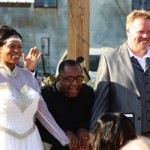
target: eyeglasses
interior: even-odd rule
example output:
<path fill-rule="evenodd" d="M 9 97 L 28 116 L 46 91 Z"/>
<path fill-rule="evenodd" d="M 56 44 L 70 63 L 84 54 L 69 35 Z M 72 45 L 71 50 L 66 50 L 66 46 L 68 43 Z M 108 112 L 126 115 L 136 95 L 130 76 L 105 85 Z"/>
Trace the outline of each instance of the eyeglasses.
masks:
<path fill-rule="evenodd" d="M 64 77 L 60 75 L 58 75 L 66 81 L 66 82 L 70 83 L 74 82 L 75 79 L 76 81 L 76 82 L 80 83 L 81 82 L 84 80 L 84 76 L 82 75 L 80 75 L 76 77 L 70 76 Z"/>

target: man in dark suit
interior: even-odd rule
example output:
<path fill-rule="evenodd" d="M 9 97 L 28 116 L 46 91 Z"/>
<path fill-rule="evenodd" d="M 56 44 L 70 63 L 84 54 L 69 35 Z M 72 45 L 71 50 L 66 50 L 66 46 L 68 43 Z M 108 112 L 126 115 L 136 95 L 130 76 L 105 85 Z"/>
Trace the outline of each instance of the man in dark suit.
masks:
<path fill-rule="evenodd" d="M 142 10 L 136 10 L 127 15 L 126 30 L 127 36 L 128 38 L 126 42 L 118 48 L 107 53 L 101 55 L 100 58 L 99 67 L 98 71 L 96 85 L 97 83 L 97 88 L 95 96 L 95 102 L 92 113 L 91 124 L 91 130 L 93 130 L 96 121 L 100 115 L 104 112 L 119 112 L 128 113 L 133 115 L 136 129 L 137 133 L 149 136 L 150 134 L 150 66 L 149 62 L 150 56 L 150 47 L 149 49 L 150 41 L 150 13 L 146 11 Z"/>

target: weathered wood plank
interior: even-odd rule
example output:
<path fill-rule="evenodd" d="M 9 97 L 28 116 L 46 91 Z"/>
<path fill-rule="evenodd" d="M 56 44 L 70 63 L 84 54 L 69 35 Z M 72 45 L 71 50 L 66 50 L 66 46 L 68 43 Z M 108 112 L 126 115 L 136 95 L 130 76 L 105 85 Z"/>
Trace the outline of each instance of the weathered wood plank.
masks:
<path fill-rule="evenodd" d="M 89 21 L 90 15 L 89 4 L 89 0 L 68 0 L 68 42 L 67 47 L 68 51 L 68 55 L 67 57 L 71 59 L 75 59 L 79 57 L 80 56 L 84 57 L 85 61 L 85 66 L 87 69 L 88 71 L 89 65 Z"/>

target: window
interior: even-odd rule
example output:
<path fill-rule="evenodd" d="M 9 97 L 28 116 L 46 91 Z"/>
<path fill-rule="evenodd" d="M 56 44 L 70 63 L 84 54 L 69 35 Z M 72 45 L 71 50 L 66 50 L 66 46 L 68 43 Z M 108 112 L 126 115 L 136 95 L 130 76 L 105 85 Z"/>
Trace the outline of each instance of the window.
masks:
<path fill-rule="evenodd" d="M 42 37 L 41 41 L 42 51 L 43 55 L 48 56 L 50 55 L 50 41 L 49 37 Z"/>
<path fill-rule="evenodd" d="M 34 6 L 37 7 L 51 8 L 57 8 L 58 2 L 57 1 L 59 0 L 35 0 Z"/>
<path fill-rule="evenodd" d="M 137 9 L 140 10 L 138 9 L 150 10 L 150 0 L 132 0 L 132 9 L 135 10 L 133 9 Z"/>

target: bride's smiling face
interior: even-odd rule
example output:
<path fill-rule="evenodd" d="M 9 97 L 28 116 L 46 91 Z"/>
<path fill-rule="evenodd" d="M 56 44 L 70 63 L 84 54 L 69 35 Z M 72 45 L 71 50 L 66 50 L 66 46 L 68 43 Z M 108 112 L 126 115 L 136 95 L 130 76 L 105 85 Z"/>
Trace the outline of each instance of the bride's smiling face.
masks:
<path fill-rule="evenodd" d="M 0 47 L 0 61 L 10 68 L 11 69 L 13 69 L 15 66 L 19 61 L 22 54 L 22 45 L 21 40 L 20 41 L 16 39 L 20 39 L 19 37 L 20 36 L 15 35 L 17 36 L 13 36 L 9 38 L 6 41 L 3 46 Z"/>

